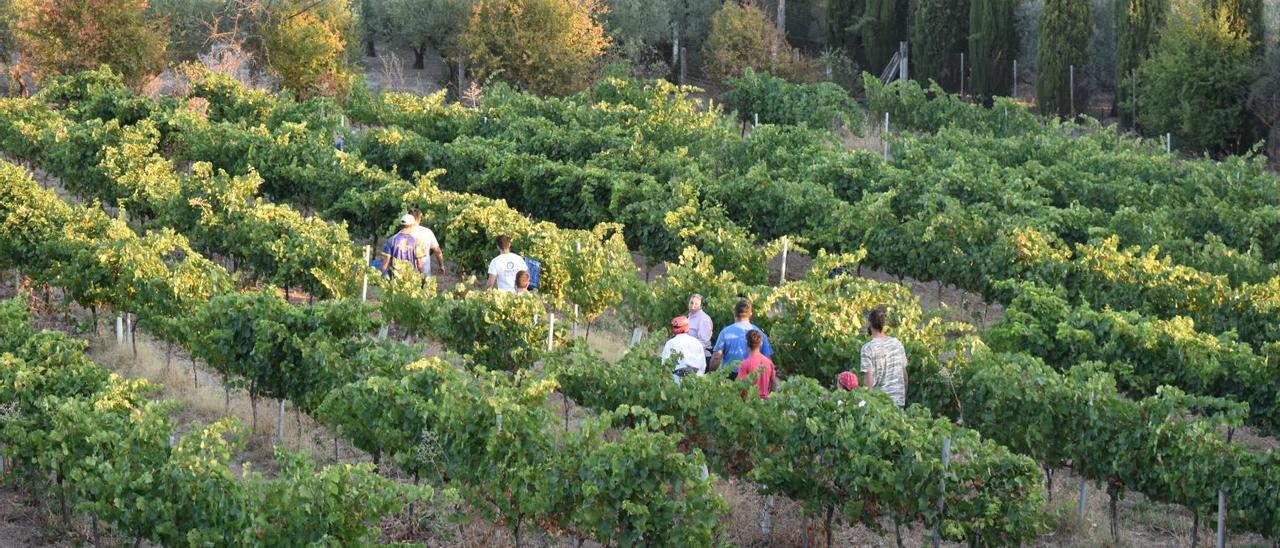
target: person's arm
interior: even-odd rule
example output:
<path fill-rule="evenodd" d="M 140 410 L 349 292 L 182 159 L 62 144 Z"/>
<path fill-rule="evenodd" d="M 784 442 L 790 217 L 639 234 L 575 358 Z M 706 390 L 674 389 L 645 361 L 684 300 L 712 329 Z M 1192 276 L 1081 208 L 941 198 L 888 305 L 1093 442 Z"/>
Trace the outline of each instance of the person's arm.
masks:
<path fill-rule="evenodd" d="M 382 254 L 383 259 L 381 266 L 381 273 L 385 275 L 388 271 L 392 260 L 391 253 L 392 248 L 390 239 L 389 238 L 384 246 L 384 250 Z"/>
<path fill-rule="evenodd" d="M 709 365 L 708 363 L 707 370 L 714 371 L 718 370 L 722 364 L 723 360 L 723 351 L 717 351 L 712 354 Z"/>
<path fill-rule="evenodd" d="M 488 270 L 489 277 L 487 282 L 486 289 L 492 289 L 495 287 L 497 279 L 497 268 L 495 262 L 491 260 Z"/>
<path fill-rule="evenodd" d="M 438 244 L 431 249 L 431 253 L 436 257 L 439 267 L 439 271 L 441 275 L 446 274 L 446 270 L 445 261 L 443 255 L 442 250 Z"/>
<path fill-rule="evenodd" d="M 863 373 L 863 377 L 861 387 L 869 389 L 875 387 L 875 377 L 872 365 L 872 361 L 868 353 L 864 349 L 861 354 L 861 368 Z"/>
<path fill-rule="evenodd" d="M 762 337 L 762 345 L 761 352 L 764 356 L 769 357 L 773 357 L 773 350 L 769 341 L 767 334 L 765 334 L 763 330 L 760 330 Z"/>
<path fill-rule="evenodd" d="M 769 378 L 769 391 L 772 392 L 778 390 L 779 381 L 777 376 L 776 367 L 772 366 L 768 367 Z"/>

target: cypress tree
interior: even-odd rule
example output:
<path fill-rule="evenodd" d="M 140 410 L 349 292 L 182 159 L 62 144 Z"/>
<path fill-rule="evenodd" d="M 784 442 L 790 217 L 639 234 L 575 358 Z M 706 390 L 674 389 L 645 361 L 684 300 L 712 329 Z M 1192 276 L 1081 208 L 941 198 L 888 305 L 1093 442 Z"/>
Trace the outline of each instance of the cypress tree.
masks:
<path fill-rule="evenodd" d="M 1159 31 L 1163 26 L 1169 7 L 1168 0 L 1116 0 L 1116 38 L 1117 42 L 1116 65 L 1117 100 L 1123 117 L 1127 120 L 1132 120 L 1133 110 L 1131 99 L 1134 84 L 1132 77 L 1141 62 L 1149 56 L 1152 47 L 1157 42 Z"/>
<path fill-rule="evenodd" d="M 875 74 L 883 70 L 899 47 L 899 42 L 908 39 L 908 31 L 907 27 L 909 11 L 909 0 L 866 0 L 865 11 L 860 22 L 860 28 L 869 70 Z"/>
<path fill-rule="evenodd" d="M 1247 31 L 1249 39 L 1256 48 L 1264 42 L 1264 8 L 1262 0 L 1206 0 L 1206 5 L 1211 11 L 1210 16 L 1216 16 L 1220 10 L 1226 10 L 1228 25 L 1231 31 L 1239 33 Z"/>
<path fill-rule="evenodd" d="M 865 64 L 866 59 L 861 54 L 861 36 L 858 26 L 865 10 L 866 0 L 828 0 L 827 7 L 827 29 L 828 45 Z"/>
<path fill-rule="evenodd" d="M 1012 62 L 1017 52 L 1018 39 L 1015 27 L 1015 16 L 1016 0 L 971 0 L 969 14 L 968 63 L 971 63 L 970 80 L 973 95 L 988 104 L 997 95 L 1010 95 L 1012 86 Z"/>
<path fill-rule="evenodd" d="M 911 13 L 911 43 L 912 51 L 910 57 L 912 77 L 922 82 L 932 79 L 948 90 L 958 90 L 961 75 L 958 55 L 966 50 L 969 25 L 969 0 L 916 0 Z M 970 63 L 966 58 L 966 72 Z"/>
<path fill-rule="evenodd" d="M 1089 3 L 1081 0 L 1046 0 L 1040 21 L 1039 51 L 1037 57 L 1038 73 L 1036 87 L 1037 102 L 1042 113 L 1066 117 L 1073 116 L 1069 73 L 1072 65 L 1076 68 L 1074 103 L 1076 112 L 1082 110 L 1087 101 L 1084 92 L 1087 88 L 1082 84 L 1092 30 L 1092 24 Z"/>

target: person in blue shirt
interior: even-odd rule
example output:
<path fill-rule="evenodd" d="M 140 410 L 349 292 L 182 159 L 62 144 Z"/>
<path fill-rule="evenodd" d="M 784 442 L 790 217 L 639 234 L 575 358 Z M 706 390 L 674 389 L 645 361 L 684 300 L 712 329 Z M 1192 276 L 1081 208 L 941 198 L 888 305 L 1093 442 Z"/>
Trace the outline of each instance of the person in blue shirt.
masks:
<path fill-rule="evenodd" d="M 741 299 L 735 306 L 735 323 L 722 329 L 713 348 L 713 353 L 711 358 L 712 366 L 708 370 L 716 370 L 722 363 L 728 365 L 731 377 L 736 378 L 738 367 L 751 353 L 747 343 L 747 333 L 754 330 L 761 333 L 763 340 L 760 352 L 767 357 L 772 357 L 773 353 L 771 345 L 767 336 L 762 329 L 751 322 L 753 311 L 752 303 Z"/>

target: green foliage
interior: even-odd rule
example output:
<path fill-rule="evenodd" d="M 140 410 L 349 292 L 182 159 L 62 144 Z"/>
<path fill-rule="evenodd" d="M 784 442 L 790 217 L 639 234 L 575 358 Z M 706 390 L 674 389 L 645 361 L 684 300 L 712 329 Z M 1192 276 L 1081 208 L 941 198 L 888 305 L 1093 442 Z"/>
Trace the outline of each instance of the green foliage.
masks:
<path fill-rule="evenodd" d="M 826 3 L 827 29 L 827 43 L 851 56 L 862 49 L 859 28 L 860 21 L 866 6 L 866 0 L 831 0 Z"/>
<path fill-rule="evenodd" d="M 898 0 L 865 0 L 865 10 L 859 23 L 862 45 L 866 52 L 868 67 L 877 73 L 885 68 L 893 56 L 899 50 L 900 42 L 910 39 L 910 6 L 908 2 L 902 2 Z"/>
<path fill-rule="evenodd" d="M 1147 59 L 1158 38 L 1168 12 L 1169 0 L 1116 0 L 1115 9 L 1116 35 L 1116 48 L 1115 81 L 1117 85 L 1117 100 L 1128 117 L 1132 118 L 1134 105 L 1132 97 L 1135 72 L 1143 61 Z"/>
<path fill-rule="evenodd" d="M 1115 78 L 1118 70 L 1117 45 L 1117 19 L 1116 0 L 1090 0 L 1092 24 L 1085 74 L 1090 91 L 1099 90 L 1116 90 L 1118 82 Z"/>
<path fill-rule="evenodd" d="M 1040 21 L 1040 32 L 1037 57 L 1036 99 L 1041 113 L 1067 118 L 1074 117 L 1087 103 L 1087 88 L 1084 84 L 1090 42 L 1093 30 L 1093 20 L 1089 2 L 1074 0 L 1047 0 Z M 1072 90 L 1072 70 L 1076 89 Z"/>
<path fill-rule="evenodd" d="M 85 345 L 62 334 L 43 332 L 28 339 L 21 347 L 0 357 L 0 394 L 15 407 L 0 429 L 7 459 L 12 457 L 16 474 L 66 502 L 63 519 L 70 519 L 69 511 L 86 514 L 116 529 L 121 536 L 169 545 L 190 542 L 286 543 L 302 539 L 347 544 L 369 543 L 380 536 L 376 524 L 386 515 L 400 512 L 405 502 L 423 498 L 424 491 L 401 486 L 377 475 L 369 465 L 340 465 L 321 469 L 302 455 L 279 453 L 280 477 L 270 480 L 247 470 L 242 478 L 231 455 L 243 442 L 234 420 L 197 428 L 170 447 L 173 425 L 168 415 L 174 404 L 149 399 L 158 388 L 144 381 L 123 379 L 100 368 L 83 354 Z M 30 330 L 30 319 L 25 312 L 4 317 L 1 332 Z"/>
<path fill-rule="evenodd" d="M 912 44 L 910 67 L 913 78 L 921 82 L 936 81 L 945 89 L 958 89 L 961 77 L 957 55 L 966 51 L 969 34 L 970 0 L 918 0 L 911 8 L 910 33 Z M 966 59 L 966 71 L 974 59 Z"/>
<path fill-rule="evenodd" d="M 552 358 L 551 364 L 564 392 L 581 404 L 607 409 L 619 402 L 643 405 L 659 415 L 671 416 L 674 425 L 711 459 L 712 464 L 726 472 L 744 474 L 761 483 L 765 491 L 804 500 L 806 513 L 819 516 L 827 507 L 836 507 L 842 522 L 875 524 L 884 515 L 910 522 L 922 515 L 926 523 L 937 522 L 936 498 L 943 475 L 939 455 L 943 437 L 952 436 L 954 454 L 965 454 L 964 466 L 954 466 L 945 475 L 948 511 L 942 527 L 948 539 L 974 538 L 982 530 L 984 541 L 998 544 L 1018 542 L 1035 536 L 1043 526 L 1039 513 L 1044 501 L 1035 464 L 940 420 L 932 420 L 919 408 L 900 413 L 884 395 L 865 391 L 829 393 L 807 378 L 788 379 L 768 400 L 741 397 L 741 384 L 716 375 L 686 378 L 682 386 L 666 380 L 668 367 L 646 353 L 632 352 L 612 367 L 587 354 L 576 352 Z"/>
<path fill-rule="evenodd" d="M 148 0 L 117 0 L 105 3 L 91 0 L 12 0 L 10 8 L 18 15 L 13 28 L 18 45 L 25 57 L 41 78 L 72 74 L 84 70 L 109 65 L 122 72 L 127 82 L 136 87 L 161 70 L 165 63 L 168 40 L 156 23 L 146 17 Z"/>
<path fill-rule="evenodd" d="M 1203 4 L 1206 10 L 1220 15 L 1233 34 L 1247 36 L 1255 48 L 1260 48 L 1263 44 L 1266 32 L 1264 20 L 1266 8 L 1262 0 L 1207 0 Z"/>
<path fill-rule="evenodd" d="M 972 95 L 989 104 L 996 95 L 1011 95 L 1013 82 L 1012 63 L 1018 52 L 1018 37 L 1015 26 L 1015 9 L 1018 4 L 1016 0 L 971 0 L 969 14 L 968 60 L 970 64 L 970 87 Z"/>
<path fill-rule="evenodd" d="M 754 69 L 748 67 L 741 76 L 731 78 L 727 81 L 732 88 L 727 97 L 743 122 L 754 121 L 754 116 L 759 115 L 760 123 L 801 125 L 816 129 L 829 129 L 836 120 L 855 134 L 860 134 L 863 122 L 861 109 L 853 98 L 837 85 L 827 82 L 815 84 L 793 84 L 765 73 L 756 73 Z"/>
<path fill-rule="evenodd" d="M 1148 317 L 1135 312 L 1097 311 L 1083 305 L 1073 306 L 1062 293 L 1032 284 L 1020 289 L 1002 320 L 983 335 L 995 350 L 1012 351 L 1027 350 L 1063 371 L 1085 361 L 1102 362 L 1115 376 L 1119 387 L 1138 396 L 1156 393 L 1161 385 L 1175 386 L 1197 393 L 1234 399 L 1248 404 L 1248 422 L 1271 432 L 1277 428 L 1276 391 L 1277 365 L 1229 335 L 1215 336 L 1199 331 L 1191 318 L 1178 316 L 1168 320 Z"/>
<path fill-rule="evenodd" d="M 1171 132 L 1178 147 L 1215 152 L 1238 150 L 1247 145 L 1247 112 L 1244 102 L 1247 87 L 1252 78 L 1253 48 L 1249 35 L 1235 30 L 1233 15 L 1225 10 L 1204 11 L 1188 0 L 1176 5 L 1148 60 L 1141 63 L 1138 69 L 1139 95 L 1137 104 L 1138 118 L 1144 129 L 1154 133 Z"/>

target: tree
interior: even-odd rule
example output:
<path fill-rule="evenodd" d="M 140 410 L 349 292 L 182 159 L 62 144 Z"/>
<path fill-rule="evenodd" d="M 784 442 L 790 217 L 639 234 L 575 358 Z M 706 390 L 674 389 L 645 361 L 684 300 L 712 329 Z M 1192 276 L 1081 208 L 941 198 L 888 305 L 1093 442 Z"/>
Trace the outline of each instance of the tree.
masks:
<path fill-rule="evenodd" d="M 1172 7 L 1168 23 L 1150 57 L 1139 65 L 1139 121 L 1145 129 L 1158 134 L 1171 132 L 1177 142 L 1190 149 L 1223 152 L 1241 148 L 1248 123 L 1245 107 L 1246 94 L 1253 77 L 1254 47 L 1246 31 L 1234 23 L 1232 12 L 1220 7 L 1216 12 L 1209 12 L 1195 0 L 1179 0 Z"/>
<path fill-rule="evenodd" d="M 410 48 L 414 53 L 413 69 L 425 68 L 425 54 L 430 46 L 448 57 L 458 57 L 458 40 L 465 28 L 475 0 L 384 0 L 385 20 L 384 26 L 387 39 L 392 44 Z"/>
<path fill-rule="evenodd" d="M 645 58 L 663 57 L 658 48 L 664 45 L 670 45 L 669 66 L 675 71 L 679 71 L 681 51 L 699 48 L 709 34 L 711 17 L 722 6 L 722 0 L 608 0 L 607 30 L 630 61 L 643 63 Z"/>
<path fill-rule="evenodd" d="M 177 60 L 188 61 L 197 59 L 205 50 L 217 22 L 227 14 L 229 4 L 224 0 L 150 0 L 149 17 L 160 20 L 171 40 L 170 49 L 171 55 Z"/>
<path fill-rule="evenodd" d="M 917 0 L 911 15 L 911 31 L 912 49 L 910 57 L 910 66 L 913 77 L 922 82 L 933 79 L 946 89 L 957 89 L 961 76 L 957 56 L 966 50 L 969 25 L 969 0 Z"/>
<path fill-rule="evenodd" d="M 1265 38 L 1264 11 L 1263 0 L 1206 0 L 1206 6 L 1209 12 L 1213 13 L 1226 12 L 1225 20 L 1233 32 L 1246 34 L 1255 46 L 1261 45 Z"/>
<path fill-rule="evenodd" d="M 859 63 L 865 65 L 866 59 L 861 47 L 861 38 L 858 30 L 861 18 L 865 10 L 866 0 L 827 0 L 827 37 L 828 43 L 831 47 L 842 51 L 848 56 L 857 59 Z"/>
<path fill-rule="evenodd" d="M 359 25 L 361 32 L 361 37 L 365 45 L 365 56 L 372 57 L 377 57 L 376 42 L 387 39 L 387 33 L 391 21 L 384 6 L 385 2 L 381 0 L 360 0 L 359 17 Z"/>
<path fill-rule="evenodd" d="M 764 12 L 752 5 L 741 5 L 731 2 L 726 4 L 712 17 L 712 31 L 703 47 L 704 69 L 710 77 L 721 80 L 742 75 L 747 68 L 793 79 L 803 79 L 802 71 L 797 71 L 792 61 L 797 55 L 773 23 Z"/>
<path fill-rule="evenodd" d="M 473 72 L 479 79 L 498 78 L 515 83 L 527 91 L 540 94 L 567 95 L 588 85 L 606 48 L 611 43 L 600 23 L 605 8 L 596 0 L 480 0 L 472 10 L 469 27 L 462 37 L 462 43 L 473 63 Z"/>
<path fill-rule="evenodd" d="M 1280 55 L 1272 54 L 1267 56 L 1259 68 L 1257 79 L 1250 85 L 1248 104 L 1250 110 L 1268 129 L 1268 134 L 1266 140 L 1266 153 L 1268 157 L 1274 160 L 1280 156 Z"/>
<path fill-rule="evenodd" d="M 860 22 L 860 28 L 868 64 L 874 73 L 884 69 L 898 49 L 901 41 L 908 40 L 908 29 L 909 15 L 908 2 L 901 0 L 867 0 L 865 10 Z"/>
<path fill-rule="evenodd" d="M 147 19 L 148 0 L 13 0 L 12 7 L 17 15 L 14 38 L 40 78 L 73 73 L 107 64 L 119 70 L 131 85 L 137 86 L 164 66 L 168 40 L 155 22 Z"/>
<path fill-rule="evenodd" d="M 1123 116 L 1132 119 L 1131 97 L 1133 88 L 1133 76 L 1139 65 L 1147 58 L 1152 47 L 1157 41 L 1159 31 L 1162 27 L 1168 11 L 1168 0 L 1116 0 L 1116 40 L 1117 44 L 1116 63 L 1117 102 Z"/>
<path fill-rule="evenodd" d="M 1115 90 L 1117 86 L 1116 73 L 1116 11 L 1115 0 L 1089 0 L 1092 25 L 1086 68 L 1087 80 L 1092 89 Z"/>
<path fill-rule="evenodd" d="M 1017 52 L 1018 38 L 1015 29 L 1016 0 L 971 0 L 969 15 L 968 57 L 971 63 L 970 82 L 973 95 L 988 103 L 997 95 L 1010 95 L 1013 80 L 1012 62 Z"/>
<path fill-rule="evenodd" d="M 350 86 L 352 77 L 346 69 L 347 46 L 355 31 L 353 13 L 347 0 L 324 0 L 314 1 L 294 0 L 272 8 L 269 13 L 268 29 L 265 37 L 267 65 L 280 77 L 282 87 L 291 90 L 304 99 L 319 96 L 343 97 Z"/>
<path fill-rule="evenodd" d="M 1067 117 L 1074 116 L 1081 105 L 1085 104 L 1084 68 L 1088 60 L 1087 56 L 1092 30 L 1092 25 L 1089 2 L 1077 0 L 1048 0 L 1041 15 L 1036 88 L 1037 102 L 1042 113 Z M 1071 89 L 1071 79 L 1072 66 L 1075 72 L 1075 91 Z"/>

